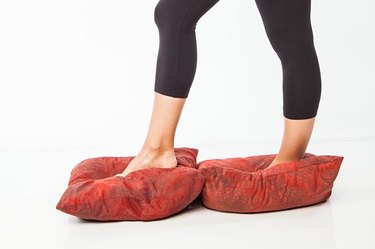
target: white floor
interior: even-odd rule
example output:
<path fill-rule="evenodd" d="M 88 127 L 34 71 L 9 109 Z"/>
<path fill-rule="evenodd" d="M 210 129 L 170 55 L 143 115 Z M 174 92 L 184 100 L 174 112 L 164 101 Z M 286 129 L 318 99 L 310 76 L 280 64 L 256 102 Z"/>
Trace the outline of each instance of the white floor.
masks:
<path fill-rule="evenodd" d="M 195 202 L 185 211 L 163 220 L 147 222 L 137 221 L 105 222 L 94 222 L 84 221 L 56 210 L 55 206 L 60 196 L 66 188 L 71 168 L 82 159 L 95 156 L 127 156 L 126 153 L 108 149 L 85 150 L 0 152 L 1 181 L 0 186 L 1 201 L 0 224 L 0 249 L 17 248 L 36 248 L 40 249 L 77 248 L 198 248 L 301 248 L 375 248 L 375 167 L 373 157 L 375 153 L 375 139 L 337 139 L 324 141 L 311 141 L 308 151 L 315 154 L 324 154 L 341 155 L 345 157 L 339 174 L 334 186 L 333 193 L 328 201 L 314 206 L 284 211 L 256 214 L 240 214 L 220 212 L 207 209 Z M 198 161 L 206 159 L 274 153 L 270 148 L 277 148 L 277 144 L 268 142 L 224 143 L 217 144 L 203 144 L 195 145 L 199 150 Z"/>

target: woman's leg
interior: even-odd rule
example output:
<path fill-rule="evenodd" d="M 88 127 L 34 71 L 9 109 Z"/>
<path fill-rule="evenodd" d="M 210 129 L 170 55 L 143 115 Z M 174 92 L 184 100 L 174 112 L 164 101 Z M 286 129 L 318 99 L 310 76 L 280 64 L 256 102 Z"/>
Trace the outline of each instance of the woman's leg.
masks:
<path fill-rule="evenodd" d="M 278 154 L 269 167 L 279 163 L 301 159 L 305 152 L 311 136 L 320 101 L 321 91 L 321 80 L 319 64 L 313 41 L 313 35 L 310 18 L 311 0 L 255 0 L 262 18 L 267 35 L 273 48 L 280 59 L 283 73 L 283 100 L 284 132 L 280 150 Z"/>
<path fill-rule="evenodd" d="M 142 147 L 138 153 L 123 172 L 119 175 L 124 176 L 134 171 L 152 167 L 169 168 L 176 167 L 177 161 L 174 152 L 174 138 L 176 129 L 186 98 L 176 98 L 163 95 L 155 92 L 154 97 L 153 109 L 146 138 Z"/>
<path fill-rule="evenodd" d="M 185 102 L 187 98 L 195 75 L 197 60 L 197 51 L 195 31 L 196 25 L 199 19 L 212 7 L 220 0 L 160 0 L 155 8 L 154 19 L 159 31 L 159 48 L 157 60 L 154 90 L 154 99 L 153 110 L 146 138 L 142 147 L 136 156 L 122 173 L 117 175 L 125 176 L 134 171 L 152 167 L 167 168 L 176 167 L 177 163 L 174 153 L 174 138 L 177 125 Z"/>
<path fill-rule="evenodd" d="M 314 124 L 315 117 L 310 119 L 296 120 L 288 119 L 284 117 L 284 131 L 281 146 L 277 155 L 273 161 L 268 167 L 270 167 L 278 163 L 291 161 L 295 161 L 301 159 L 307 148 L 312 132 Z"/>

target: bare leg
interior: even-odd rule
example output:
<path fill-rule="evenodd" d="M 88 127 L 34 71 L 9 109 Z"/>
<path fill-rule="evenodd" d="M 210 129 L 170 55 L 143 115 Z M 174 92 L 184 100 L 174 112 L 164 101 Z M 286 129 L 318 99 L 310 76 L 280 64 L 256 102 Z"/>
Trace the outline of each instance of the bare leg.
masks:
<path fill-rule="evenodd" d="M 274 166 L 279 163 L 298 160 L 302 158 L 305 152 L 309 142 L 312 133 L 315 120 L 315 117 L 308 119 L 299 120 L 295 120 L 289 119 L 284 117 L 284 130 L 281 147 L 278 154 L 273 161 L 268 167 Z"/>
<path fill-rule="evenodd" d="M 255 0 L 262 18 L 266 33 L 273 48 L 281 61 L 283 77 L 283 102 L 284 132 L 280 149 L 278 155 L 268 167 L 271 167 L 278 163 L 298 160 L 302 158 L 308 145 L 312 132 L 319 105 L 321 92 L 321 82 L 320 69 L 314 44 L 313 33 L 310 17 L 311 7 L 311 0 Z"/>
<path fill-rule="evenodd" d="M 156 69 L 154 89 L 155 90 L 153 111 L 147 136 L 141 149 L 125 170 L 120 175 L 124 176 L 134 171 L 149 168 L 171 168 L 176 167 L 177 161 L 174 152 L 174 138 L 177 125 L 185 102 L 188 96 L 195 74 L 197 62 L 197 52 L 195 28 L 199 19 L 220 0 L 159 0 L 154 11 L 154 19 L 159 31 L 159 48 Z"/>
<path fill-rule="evenodd" d="M 171 168 L 176 167 L 177 161 L 174 152 L 174 139 L 176 130 L 183 108 L 186 98 L 175 98 L 154 92 L 154 101 L 152 114 L 146 138 L 144 143 L 138 154 L 136 156 L 122 173 L 117 175 L 125 176 L 134 171 L 149 168 Z"/>

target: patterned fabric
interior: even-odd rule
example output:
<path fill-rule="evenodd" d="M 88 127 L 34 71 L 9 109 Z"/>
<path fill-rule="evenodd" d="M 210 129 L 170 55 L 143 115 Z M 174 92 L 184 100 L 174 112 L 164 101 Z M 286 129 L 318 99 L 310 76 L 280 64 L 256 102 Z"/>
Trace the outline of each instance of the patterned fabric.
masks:
<path fill-rule="evenodd" d="M 135 156 L 125 157 L 101 157 L 91 158 L 84 160 L 78 164 L 72 169 L 71 174 L 67 188 L 56 205 L 56 209 L 83 219 L 106 221 L 113 220 L 153 220 L 167 217 L 180 211 L 186 207 L 199 195 L 204 183 L 204 178 L 197 169 L 196 160 L 198 149 L 182 147 L 180 148 L 175 148 L 175 153 L 178 164 L 176 168 L 150 168 L 131 172 L 125 177 L 115 175 L 121 173 Z"/>
<path fill-rule="evenodd" d="M 267 168 L 275 158 L 276 154 L 261 155 L 255 156 L 205 160 L 198 163 L 198 168 L 206 178 L 201 195 L 203 204 L 208 208 L 220 211 L 248 213 L 280 210 L 305 206 L 318 203 L 326 200 L 330 197 L 334 182 L 337 176 L 344 157 L 329 155 L 322 155 L 318 156 L 310 153 L 306 153 L 301 160 L 282 163 Z"/>

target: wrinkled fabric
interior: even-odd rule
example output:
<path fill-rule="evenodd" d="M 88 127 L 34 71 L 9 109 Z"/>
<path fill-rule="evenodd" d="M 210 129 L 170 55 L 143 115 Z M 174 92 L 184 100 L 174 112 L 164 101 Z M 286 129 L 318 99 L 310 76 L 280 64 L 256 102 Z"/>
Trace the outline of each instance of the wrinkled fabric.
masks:
<path fill-rule="evenodd" d="M 131 172 L 125 177 L 115 175 L 121 173 L 135 156 L 123 157 L 102 157 L 90 158 L 82 161 L 72 169 L 67 188 L 56 205 L 56 209 L 83 219 L 104 221 L 117 220 L 142 220 L 146 221 L 164 218 L 174 214 L 182 210 L 190 204 L 199 194 L 204 184 L 204 178 L 197 169 L 196 160 L 198 149 L 182 147 L 181 148 L 175 148 L 177 163 L 177 168 L 150 168 Z"/>
<path fill-rule="evenodd" d="M 304 157 L 297 161 L 280 163 L 269 168 L 267 168 L 276 156 L 276 154 L 261 155 L 255 156 L 205 160 L 198 163 L 198 169 L 205 177 L 205 182 L 201 194 L 202 203 L 208 208 L 220 211 L 246 213 L 273 211 L 305 206 L 318 203 L 326 200 L 330 197 L 334 182 L 337 176 L 344 157 L 331 155 L 322 155 L 318 156 L 310 153 L 305 153 Z"/>

